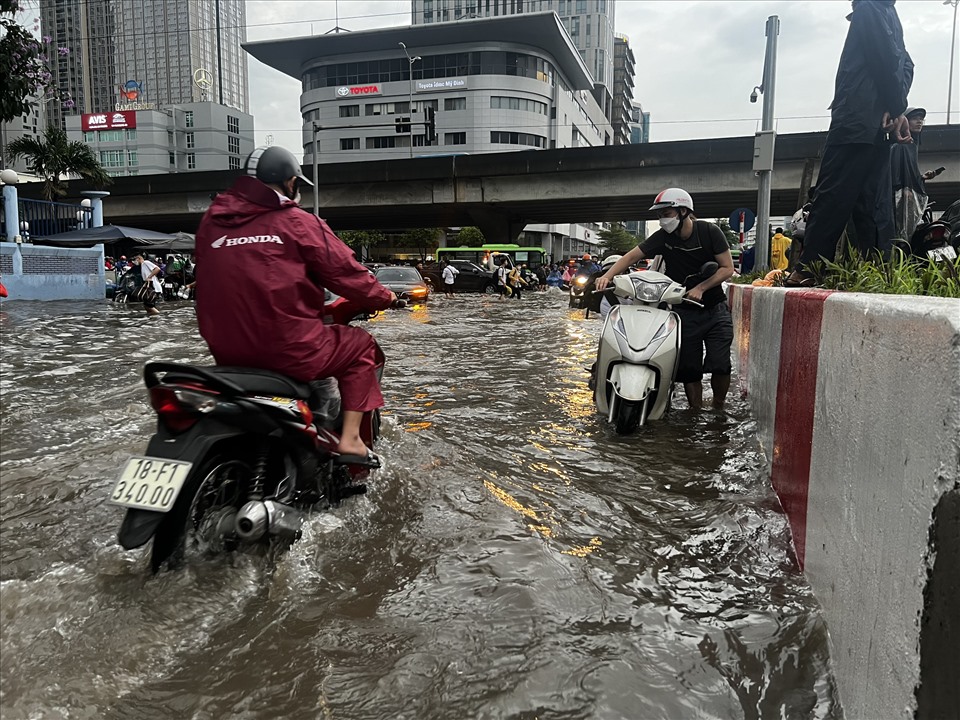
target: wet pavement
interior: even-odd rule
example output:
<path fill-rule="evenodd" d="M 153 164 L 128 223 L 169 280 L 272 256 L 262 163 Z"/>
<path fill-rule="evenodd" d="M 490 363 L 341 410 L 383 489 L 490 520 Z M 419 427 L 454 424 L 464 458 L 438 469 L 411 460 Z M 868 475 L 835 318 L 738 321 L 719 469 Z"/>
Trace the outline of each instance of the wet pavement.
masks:
<path fill-rule="evenodd" d="M 146 320 L 141 308 L 103 303 L 5 303 L 1 310 L 0 523 L 0 715 L 13 718 L 287 718 L 390 719 L 840 718 L 824 623 L 814 596 L 791 559 L 787 523 L 765 478 L 753 418 L 736 396 L 726 413 L 692 413 L 680 402 L 666 418 L 622 439 L 594 413 L 584 367 L 591 364 L 601 323 L 566 308 L 565 297 L 551 291 L 515 301 L 475 295 L 432 299 L 428 306 L 386 314 L 367 324 L 387 352 L 385 437 L 378 449 L 386 463 L 368 492 L 308 521 L 303 538 L 284 554 L 244 553 L 201 562 L 153 578 L 144 551 L 124 552 L 114 542 L 122 511 L 104 503 L 126 456 L 142 452 L 154 422 L 139 375 L 148 359 L 209 362 L 190 303 L 166 303 L 161 318 Z"/>

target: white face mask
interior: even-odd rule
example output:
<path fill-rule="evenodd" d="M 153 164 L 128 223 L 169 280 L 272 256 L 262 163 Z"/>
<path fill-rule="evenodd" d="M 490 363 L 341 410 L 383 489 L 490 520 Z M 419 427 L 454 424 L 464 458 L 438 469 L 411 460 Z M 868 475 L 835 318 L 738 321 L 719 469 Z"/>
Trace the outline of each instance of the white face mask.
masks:
<path fill-rule="evenodd" d="M 664 217 L 659 220 L 660 227 L 667 233 L 672 233 L 676 231 L 680 224 L 679 218 L 675 217 L 670 218 Z"/>

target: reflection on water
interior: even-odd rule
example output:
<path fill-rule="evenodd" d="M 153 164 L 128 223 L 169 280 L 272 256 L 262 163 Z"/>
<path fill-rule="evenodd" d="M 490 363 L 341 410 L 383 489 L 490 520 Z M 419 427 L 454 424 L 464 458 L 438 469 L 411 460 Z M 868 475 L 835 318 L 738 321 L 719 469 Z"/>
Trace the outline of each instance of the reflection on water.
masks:
<path fill-rule="evenodd" d="M 841 718 L 828 661 L 826 634 L 815 600 L 791 561 L 787 526 L 765 481 L 752 419 L 736 400 L 728 414 L 690 412 L 681 406 L 628 439 L 617 437 L 594 412 L 585 374 L 595 352 L 600 322 L 567 310 L 564 296 L 546 292 L 515 301 L 482 296 L 436 297 L 407 311 L 386 313 L 368 324 L 387 352 L 383 454 L 386 464 L 368 494 L 309 520 L 303 538 L 284 554 L 251 552 L 204 562 L 152 579 L 141 554 L 120 552 L 113 538 L 121 515 L 104 501 L 124 457 L 142 449 L 153 422 L 139 376 L 149 358 L 209 363 L 190 305 L 166 305 L 160 318 L 146 322 L 139 310 L 102 303 L 4 304 L 0 393 L 2 447 L 0 547 L 2 717 L 241 718 Z"/>

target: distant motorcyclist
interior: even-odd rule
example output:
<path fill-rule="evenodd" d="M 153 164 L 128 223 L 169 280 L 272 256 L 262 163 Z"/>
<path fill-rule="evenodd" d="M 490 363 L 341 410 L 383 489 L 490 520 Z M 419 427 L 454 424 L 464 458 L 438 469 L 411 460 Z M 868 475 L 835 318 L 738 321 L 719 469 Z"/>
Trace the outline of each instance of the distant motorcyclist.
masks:
<path fill-rule="evenodd" d="M 396 301 L 396 295 L 380 284 L 323 221 L 298 207 L 299 185 L 311 185 L 293 154 L 279 146 L 256 149 L 246 160 L 245 172 L 227 192 L 218 195 L 202 219 L 196 237 L 196 256 L 204 277 L 196 290 L 198 327 L 218 364 L 268 369 L 305 382 L 324 377 L 335 377 L 339 384 L 343 410 L 343 427 L 338 451 L 345 455 L 369 455 L 360 435 L 361 415 L 383 405 L 377 374 L 377 346 L 365 330 L 345 325 L 324 325 L 324 288 L 372 310 L 384 310 Z"/>
<path fill-rule="evenodd" d="M 681 348 L 676 380 L 682 383 L 691 408 L 702 407 L 702 378 L 705 373 L 710 373 L 714 407 L 722 407 L 729 389 L 731 370 L 730 350 L 733 336 L 732 321 L 722 286 L 734 273 L 733 261 L 724 235 L 718 226 L 695 218 L 692 196 L 680 188 L 668 188 L 659 194 L 649 210 L 657 212 L 661 228 L 639 246 L 627 252 L 596 281 L 596 288 L 601 291 L 608 286 L 612 278 L 643 258 L 661 254 L 666 262 L 665 274 L 677 282 L 688 285 L 687 298 L 703 304 L 703 309 L 693 305 L 678 305 L 675 310 L 681 317 Z M 699 277 L 701 265 L 711 261 L 718 262 L 719 268 L 715 274 L 689 287 L 688 278 Z"/>

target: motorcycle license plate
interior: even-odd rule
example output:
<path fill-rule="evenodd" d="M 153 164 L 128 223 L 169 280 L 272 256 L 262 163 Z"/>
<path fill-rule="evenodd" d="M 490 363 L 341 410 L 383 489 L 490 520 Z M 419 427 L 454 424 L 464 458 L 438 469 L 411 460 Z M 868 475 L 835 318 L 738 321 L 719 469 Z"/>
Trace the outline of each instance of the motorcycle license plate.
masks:
<path fill-rule="evenodd" d="M 951 261 L 957 258 L 956 252 L 952 246 L 948 245 L 943 247 L 930 249 L 926 252 L 929 258 L 935 261 L 949 260 Z"/>
<path fill-rule="evenodd" d="M 180 490 L 192 467 L 192 463 L 153 457 L 134 456 L 129 459 L 124 467 L 110 496 L 109 503 L 120 506 L 162 512 L 168 512 L 172 507 Z"/>

